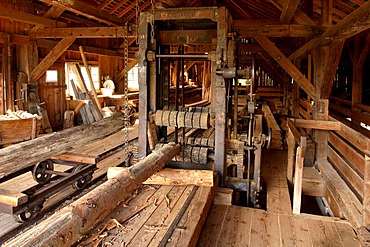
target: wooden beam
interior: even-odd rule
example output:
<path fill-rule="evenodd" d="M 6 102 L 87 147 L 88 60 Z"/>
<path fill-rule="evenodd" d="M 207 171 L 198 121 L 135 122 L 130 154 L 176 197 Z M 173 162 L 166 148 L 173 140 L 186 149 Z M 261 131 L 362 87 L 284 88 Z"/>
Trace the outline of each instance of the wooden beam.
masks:
<path fill-rule="evenodd" d="M 306 25 L 315 25 L 315 22 L 303 12 L 299 10 L 296 10 L 295 14 L 293 17 L 294 21 L 299 24 Z M 267 0 L 270 2 L 277 8 L 281 11 L 283 11 L 283 5 L 282 0 Z"/>
<path fill-rule="evenodd" d="M 256 35 L 265 35 L 269 37 L 310 37 L 319 35 L 323 33 L 330 28 L 330 25 L 325 26 L 321 25 L 295 25 L 297 24 L 290 25 L 286 24 L 272 25 L 255 25 L 251 24 L 249 25 L 235 25 L 235 29 L 239 30 L 239 34 L 243 37 L 252 37 Z"/>
<path fill-rule="evenodd" d="M 113 50 L 95 47 L 88 46 L 84 46 L 84 52 L 88 54 L 95 54 L 103 56 L 119 57 L 122 58 L 124 54 L 120 51 Z M 58 44 L 58 41 L 49 40 L 45 39 L 37 39 L 36 42 L 37 46 L 39 47 L 52 49 L 54 47 Z M 73 44 L 66 50 L 76 52 L 80 53 L 79 52 L 79 46 L 74 44 Z"/>
<path fill-rule="evenodd" d="M 53 246 L 59 246 L 63 238 L 63 246 L 71 246 L 90 231 L 104 219 L 122 202 L 147 179 L 155 172 L 160 169 L 176 155 L 180 149 L 180 144 L 170 143 L 159 149 L 129 168 L 129 173 L 120 173 L 114 178 L 105 182 L 87 194 L 63 209 L 28 231 L 25 232 L 7 244 L 17 246 L 31 246 L 41 242 L 46 245 Z M 90 207 L 85 205 L 96 205 Z"/>
<path fill-rule="evenodd" d="M 110 15 L 105 12 L 98 9 L 84 2 L 78 0 L 68 1 L 64 1 L 44 0 L 40 0 L 40 1 L 50 5 L 53 5 L 80 15 L 82 15 L 90 19 L 93 19 L 111 26 L 123 26 L 125 21 L 113 15 Z"/>
<path fill-rule="evenodd" d="M 43 27 L 65 27 L 66 23 L 61 22 L 53 20 L 43 17 L 27 13 L 27 12 L 22 11 L 18 11 L 13 9 L 2 7 L 0 7 L 0 18 L 7 19 L 12 21 L 16 21 L 20 22 L 25 23 L 36 25 Z"/>
<path fill-rule="evenodd" d="M 50 52 L 37 66 L 31 73 L 30 78 L 30 82 L 34 82 L 38 80 L 54 62 L 62 55 L 75 40 L 77 38 L 73 37 L 66 37 L 57 44 Z"/>
<path fill-rule="evenodd" d="M 311 98 L 316 99 L 316 95 L 314 86 L 311 83 L 296 67 L 293 63 L 291 63 L 287 57 L 276 47 L 274 43 L 269 40 L 266 36 L 260 35 L 256 35 L 258 36 L 254 36 L 254 38 L 275 60 L 299 85 Z"/>
<path fill-rule="evenodd" d="M 125 27 L 121 26 L 122 27 L 87 27 L 65 28 L 48 28 L 33 30 L 29 32 L 30 37 L 37 38 L 61 38 L 73 36 L 77 38 L 111 38 L 126 37 L 126 32 Z M 132 35 L 128 37 L 133 37 Z"/>
<path fill-rule="evenodd" d="M 207 186 L 213 186 L 213 171 L 209 170 L 197 170 L 175 169 L 167 168 L 157 172 L 147 179 L 143 184 L 168 185 L 186 185 Z M 121 167 L 112 167 L 108 169 L 107 175 L 108 179 L 114 178 L 117 174 L 121 172 L 125 172 L 129 168 Z"/>
<path fill-rule="evenodd" d="M 321 2 L 322 6 L 321 11 L 321 23 L 324 24 L 332 24 L 333 16 L 333 0 L 322 0 Z"/>
<path fill-rule="evenodd" d="M 366 2 L 357 9 L 335 25 L 334 27 L 328 30 L 320 36 L 311 40 L 288 57 L 291 61 L 297 58 L 303 57 L 310 51 L 314 48 L 322 45 L 333 39 L 345 39 L 353 36 L 363 31 L 368 29 L 370 26 L 370 17 L 369 19 L 370 11 L 370 2 Z"/>
<path fill-rule="evenodd" d="M 284 7 L 283 5 L 282 12 L 280 18 L 280 22 L 283 24 L 289 24 L 291 21 L 297 9 L 300 2 L 300 0 L 285 0 L 284 3 Z"/>
<path fill-rule="evenodd" d="M 341 123 L 337 121 L 329 121 L 315 120 L 295 119 L 289 119 L 295 127 L 312 129 L 327 130 L 333 130 L 337 131 L 341 130 Z"/>
<path fill-rule="evenodd" d="M 305 148 L 307 147 L 307 138 L 306 136 L 302 136 L 300 132 L 294 125 L 292 121 L 288 118 L 287 120 L 287 124 L 294 137 L 294 138 L 298 145 Z"/>

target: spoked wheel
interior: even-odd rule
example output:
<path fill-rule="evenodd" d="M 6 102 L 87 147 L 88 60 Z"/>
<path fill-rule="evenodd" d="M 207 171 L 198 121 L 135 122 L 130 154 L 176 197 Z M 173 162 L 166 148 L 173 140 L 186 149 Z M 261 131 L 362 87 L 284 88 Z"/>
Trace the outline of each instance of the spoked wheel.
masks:
<path fill-rule="evenodd" d="M 32 174 L 35 181 L 41 184 L 47 183 L 51 178 L 52 174 L 50 173 L 46 173 L 46 171 L 52 171 L 54 170 L 54 166 L 51 160 L 50 159 L 40 162 L 34 166 Z"/>
<path fill-rule="evenodd" d="M 92 173 L 89 172 L 89 173 L 75 182 L 72 186 L 77 190 L 83 190 L 88 184 L 92 178 Z M 84 167 L 84 165 L 78 165 L 73 168 L 72 173 L 75 173 L 83 169 Z"/>
<path fill-rule="evenodd" d="M 41 211 L 42 207 L 42 205 L 36 205 L 34 206 L 29 208 L 19 214 L 15 215 L 13 215 L 13 217 L 16 222 L 23 223 L 28 221 L 32 219 Z"/>

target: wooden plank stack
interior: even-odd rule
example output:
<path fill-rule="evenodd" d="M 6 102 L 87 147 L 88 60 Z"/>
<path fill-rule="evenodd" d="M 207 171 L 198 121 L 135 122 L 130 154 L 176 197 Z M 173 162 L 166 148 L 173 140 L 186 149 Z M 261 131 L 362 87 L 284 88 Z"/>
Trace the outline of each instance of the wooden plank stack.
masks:
<path fill-rule="evenodd" d="M 283 145 L 282 136 L 281 130 L 274 117 L 269 107 L 266 102 L 264 102 L 262 108 L 262 109 L 264 116 L 265 120 L 266 119 L 268 127 L 271 128 L 272 132 L 272 138 L 270 148 L 279 149 L 283 149 Z"/>
<path fill-rule="evenodd" d="M 93 97 L 89 92 L 88 90 L 81 71 L 79 64 L 73 64 L 75 65 L 70 65 L 72 70 L 75 74 L 77 78 L 77 86 L 73 78 L 71 81 L 70 80 L 72 89 L 77 100 L 87 100 L 88 103 L 83 106 L 80 112 L 83 120 L 84 125 L 85 124 L 90 124 L 99 120 L 102 119 L 102 114 L 100 109 Z"/>

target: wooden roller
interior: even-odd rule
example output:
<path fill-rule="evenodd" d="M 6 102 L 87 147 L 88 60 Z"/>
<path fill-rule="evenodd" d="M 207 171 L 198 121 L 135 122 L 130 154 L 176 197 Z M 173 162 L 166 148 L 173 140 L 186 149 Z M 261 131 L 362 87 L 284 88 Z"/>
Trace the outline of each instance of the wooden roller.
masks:
<path fill-rule="evenodd" d="M 185 117 L 185 127 L 192 128 L 193 128 L 193 116 L 194 112 L 186 112 Z"/>
<path fill-rule="evenodd" d="M 179 112 L 177 111 L 171 111 L 169 117 L 169 123 L 171 127 L 178 127 L 177 120 L 177 116 Z"/>
<path fill-rule="evenodd" d="M 208 153 L 209 151 L 207 147 L 199 147 L 185 146 L 185 149 L 183 146 L 181 151 L 171 160 L 174 161 L 191 163 L 195 163 L 203 165 L 206 165 L 208 161 Z M 161 148 L 166 144 L 163 143 L 159 143 L 155 146 L 155 150 L 157 150 Z M 197 138 L 200 139 L 202 138 Z"/>
<path fill-rule="evenodd" d="M 206 112 L 202 113 L 201 112 L 200 123 L 200 128 L 203 129 L 208 129 L 209 127 L 209 113 L 204 113 Z"/>
<path fill-rule="evenodd" d="M 185 116 L 186 112 L 178 112 L 177 117 L 177 127 L 185 127 Z"/>
<path fill-rule="evenodd" d="M 192 154 L 192 162 L 195 163 L 200 163 L 199 160 L 199 156 L 201 148 L 202 147 L 193 147 Z"/>
<path fill-rule="evenodd" d="M 157 126 L 161 126 L 163 125 L 162 120 L 163 111 L 161 110 L 157 110 L 155 116 L 155 122 Z"/>
<path fill-rule="evenodd" d="M 201 123 L 201 114 L 203 113 L 199 112 L 195 112 L 193 113 L 192 122 L 192 128 L 196 128 L 197 129 L 201 128 L 200 121 Z"/>
<path fill-rule="evenodd" d="M 171 111 L 163 111 L 162 118 L 162 125 L 165 126 L 170 126 L 170 119 L 169 119 Z"/>

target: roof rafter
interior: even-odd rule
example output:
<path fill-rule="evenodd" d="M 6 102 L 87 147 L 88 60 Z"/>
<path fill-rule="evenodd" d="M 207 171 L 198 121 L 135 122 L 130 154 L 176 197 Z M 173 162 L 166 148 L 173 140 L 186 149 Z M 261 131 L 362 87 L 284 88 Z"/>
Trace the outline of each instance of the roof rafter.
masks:
<path fill-rule="evenodd" d="M 123 25 L 123 20 L 115 16 L 111 15 L 107 15 L 107 13 L 91 6 L 91 5 L 82 2 L 77 0 L 69 1 L 64 1 L 44 0 L 40 0 L 40 1 L 50 5 L 54 5 L 77 14 L 82 15 L 91 19 L 93 19 L 111 26 L 119 26 Z"/>
<path fill-rule="evenodd" d="M 292 54 L 289 58 L 291 61 L 297 58 L 303 57 L 305 55 L 310 51 L 316 46 L 324 44 L 333 39 L 345 39 L 353 36 L 361 32 L 370 28 L 370 2 L 367 2 L 350 14 L 345 18 L 339 22 L 332 28 L 328 30 L 320 36 L 311 40 Z"/>

